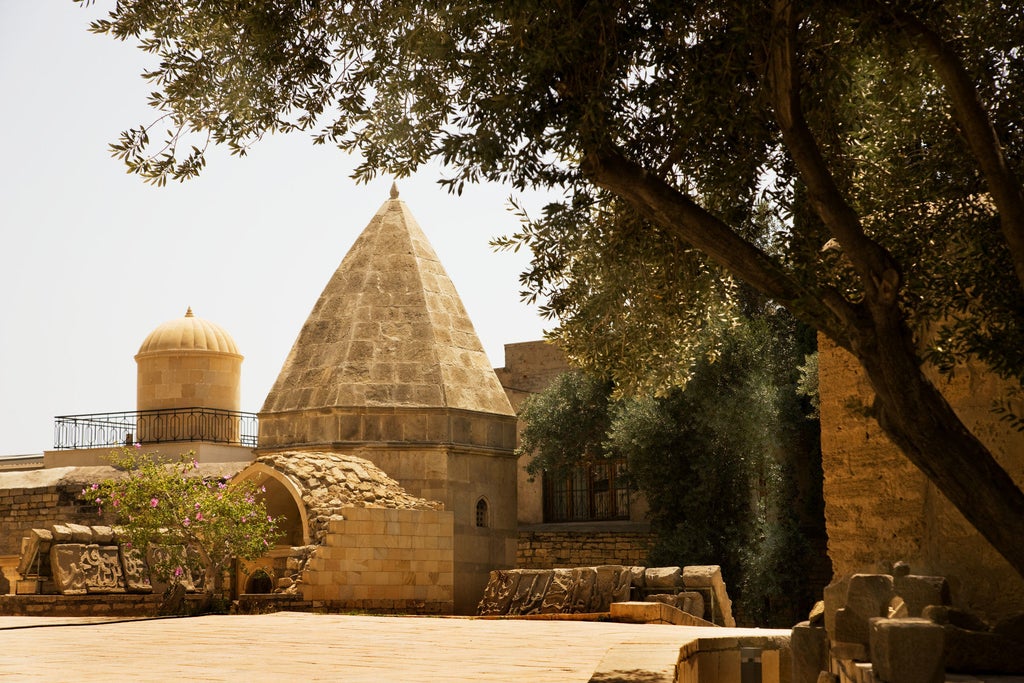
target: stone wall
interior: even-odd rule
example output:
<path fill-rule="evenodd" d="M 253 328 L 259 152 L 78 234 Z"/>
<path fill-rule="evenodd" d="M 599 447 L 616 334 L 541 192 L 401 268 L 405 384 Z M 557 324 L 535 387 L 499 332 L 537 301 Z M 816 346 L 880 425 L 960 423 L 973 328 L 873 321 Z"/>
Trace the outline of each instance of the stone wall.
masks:
<path fill-rule="evenodd" d="M 517 556 L 517 569 L 549 569 L 559 567 L 579 567 L 609 565 L 646 565 L 649 551 L 655 536 L 648 531 L 600 531 L 582 529 L 576 530 L 541 531 L 520 531 Z"/>
<path fill-rule="evenodd" d="M 127 616 L 135 617 L 148 616 L 156 616 L 163 599 L 159 594 L 106 594 L 98 595 L 65 596 L 61 595 L 12 595 L 0 596 L 0 614 L 7 616 L 44 616 L 48 617 L 69 616 L 91 616 L 104 617 Z"/>
<path fill-rule="evenodd" d="M 359 610 L 382 613 L 450 614 L 453 610 L 453 513 L 439 510 L 405 510 L 355 507 L 342 510 L 342 517 L 330 519 L 324 545 L 317 549 L 309 559 L 302 575 L 301 588 L 304 599 L 312 602 L 313 609 L 330 611 Z"/>
<path fill-rule="evenodd" d="M 19 555 L 21 551 L 21 540 L 34 528 L 47 528 L 56 523 L 70 522 L 88 524 L 101 523 L 96 511 L 80 500 L 81 485 L 52 485 L 33 488 L 20 488 L 0 489 L 0 555 Z"/>
<path fill-rule="evenodd" d="M 872 403 L 873 393 L 855 358 L 819 335 L 819 361 L 825 510 L 829 553 L 836 576 L 887 571 L 897 561 L 905 561 L 923 574 L 947 576 L 956 605 L 996 619 L 1024 609 L 1024 582 L 918 469 L 890 442 L 873 419 L 866 417 L 860 408 Z M 991 410 L 992 400 L 1005 395 L 1005 385 L 989 373 L 971 367 L 958 369 L 955 378 L 932 377 L 969 429 L 984 442 L 1018 485 L 1024 483 L 1024 435 L 1001 423 Z"/>

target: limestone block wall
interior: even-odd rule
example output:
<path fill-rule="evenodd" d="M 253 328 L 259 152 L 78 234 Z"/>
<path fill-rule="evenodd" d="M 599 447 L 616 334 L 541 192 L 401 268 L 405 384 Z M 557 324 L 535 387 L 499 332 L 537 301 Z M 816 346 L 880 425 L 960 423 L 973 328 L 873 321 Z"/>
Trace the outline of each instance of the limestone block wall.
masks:
<path fill-rule="evenodd" d="M 654 535 L 648 531 L 520 531 L 516 567 L 520 569 L 550 569 L 560 567 L 575 567 L 611 565 L 646 566 L 650 548 L 654 540 Z"/>
<path fill-rule="evenodd" d="M 439 510 L 409 510 L 352 507 L 342 509 L 342 517 L 330 520 L 325 542 L 309 559 L 302 577 L 303 598 L 313 602 L 313 609 L 344 610 L 362 610 L 385 613 L 420 613 L 449 614 L 453 612 L 454 578 L 453 545 L 453 513 Z"/>
<path fill-rule="evenodd" d="M 870 404 L 874 395 L 855 358 L 819 335 L 819 368 L 825 508 L 829 553 L 836 576 L 887 571 L 895 561 L 904 560 L 918 573 L 948 577 L 955 604 L 996 619 L 1024 609 L 1024 582 L 932 484 L 903 455 L 858 407 Z M 932 377 L 969 429 L 985 443 L 1019 486 L 1024 484 L 1024 434 L 1012 430 L 991 411 L 992 399 L 1005 395 L 1005 387 L 995 376 L 975 368 L 960 368 L 954 378 Z"/>
<path fill-rule="evenodd" d="M 377 447 L 372 445 L 354 450 L 353 454 L 369 460 L 393 477 L 412 495 L 443 502 L 446 510 L 453 513 L 455 578 L 455 613 L 460 614 L 473 614 L 482 596 L 490 570 L 514 567 L 516 559 L 517 542 L 515 458 L 509 450 L 491 450 L 423 444 L 392 444 Z M 476 511 L 479 501 L 484 501 L 487 511 L 483 526 L 477 526 Z"/>

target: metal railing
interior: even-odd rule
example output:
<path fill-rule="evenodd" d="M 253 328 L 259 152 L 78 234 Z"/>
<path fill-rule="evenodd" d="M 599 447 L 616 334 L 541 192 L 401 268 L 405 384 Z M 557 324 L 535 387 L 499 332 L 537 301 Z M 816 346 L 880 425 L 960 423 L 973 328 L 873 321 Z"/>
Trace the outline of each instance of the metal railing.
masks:
<path fill-rule="evenodd" d="M 253 413 L 194 407 L 195 408 L 166 409 L 59 416 L 55 417 L 54 450 L 128 446 L 137 442 L 144 444 L 167 442 L 197 441 L 257 447 L 258 417 Z"/>

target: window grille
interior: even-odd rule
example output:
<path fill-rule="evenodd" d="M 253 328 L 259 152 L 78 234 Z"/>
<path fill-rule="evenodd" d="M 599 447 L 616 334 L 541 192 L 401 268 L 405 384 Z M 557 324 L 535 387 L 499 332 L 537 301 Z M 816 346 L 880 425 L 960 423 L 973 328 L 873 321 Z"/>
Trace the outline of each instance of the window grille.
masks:
<path fill-rule="evenodd" d="M 543 476 L 544 522 L 563 522 L 629 520 L 629 494 L 625 479 L 625 460 L 617 459 L 578 467 L 565 477 Z"/>

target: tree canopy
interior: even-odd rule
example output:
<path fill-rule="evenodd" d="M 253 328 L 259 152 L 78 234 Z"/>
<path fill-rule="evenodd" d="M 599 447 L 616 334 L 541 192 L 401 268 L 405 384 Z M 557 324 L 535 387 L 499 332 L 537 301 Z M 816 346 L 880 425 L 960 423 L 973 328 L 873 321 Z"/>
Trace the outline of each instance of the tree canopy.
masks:
<path fill-rule="evenodd" d="M 268 132 L 309 130 L 315 140 L 362 154 L 359 179 L 384 171 L 401 176 L 436 158 L 451 170 L 443 182 L 455 192 L 467 182 L 498 181 L 517 187 L 561 187 L 566 196 L 509 240 L 535 249 L 534 268 L 525 276 L 526 294 L 542 296 L 572 354 L 614 367 L 624 380 L 688 359 L 687 339 L 728 319 L 728 310 L 705 309 L 710 299 L 744 281 L 855 355 L 875 391 L 873 413 L 886 433 L 1018 570 L 1024 572 L 1024 495 L 923 373 L 925 363 L 949 372 L 960 361 L 979 360 L 1019 385 L 1024 372 L 1024 191 L 1020 182 L 1024 142 L 1024 7 L 994 0 L 763 0 L 629 0 L 512 0 L 472 3 L 339 0 L 123 0 L 93 30 L 138 43 L 160 61 L 147 75 L 165 142 L 151 143 L 152 125 L 127 131 L 112 151 L 151 183 L 191 177 L 201 171 L 206 143 L 226 144 L 239 155 Z M 776 227 L 766 240 L 750 227 L 767 220 Z M 664 370 L 660 382 L 686 380 Z"/>

